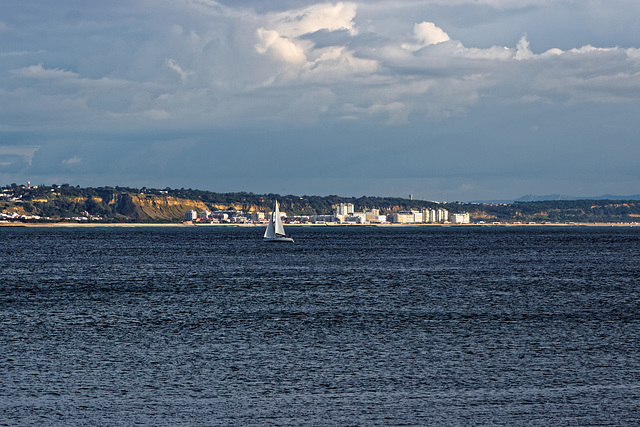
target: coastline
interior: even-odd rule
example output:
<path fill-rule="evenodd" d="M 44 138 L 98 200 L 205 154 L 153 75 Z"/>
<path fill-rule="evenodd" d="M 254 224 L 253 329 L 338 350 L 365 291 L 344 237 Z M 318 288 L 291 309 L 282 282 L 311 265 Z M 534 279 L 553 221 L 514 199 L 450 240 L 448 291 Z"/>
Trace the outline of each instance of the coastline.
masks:
<path fill-rule="evenodd" d="M 326 224 L 284 224 L 288 227 L 635 227 L 640 226 L 640 223 L 557 223 L 515 224 L 511 223 L 489 224 L 478 224 L 474 223 L 466 224 L 416 223 L 398 224 L 394 223 L 376 224 L 342 224 L 334 223 Z M 106 227 L 136 228 L 141 227 L 249 227 L 262 228 L 266 226 L 265 224 L 245 224 L 241 223 L 237 224 L 185 223 L 90 223 L 68 222 L 32 223 L 0 223 L 0 227 L 60 227 L 64 228 L 75 227 L 83 228 Z"/>

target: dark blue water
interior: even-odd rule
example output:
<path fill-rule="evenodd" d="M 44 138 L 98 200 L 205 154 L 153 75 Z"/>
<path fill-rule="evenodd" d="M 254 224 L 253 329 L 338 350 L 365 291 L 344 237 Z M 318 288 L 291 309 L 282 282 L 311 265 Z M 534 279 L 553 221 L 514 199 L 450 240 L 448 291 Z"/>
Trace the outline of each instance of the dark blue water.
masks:
<path fill-rule="evenodd" d="M 264 244 L 260 228 L 203 227 L 181 228 L 0 228 L 0 424 L 5 425 L 449 425 L 639 425 L 640 417 L 640 228 L 449 228 L 431 227 L 399 228 L 353 227 L 290 228 L 296 238 L 296 244 Z"/>

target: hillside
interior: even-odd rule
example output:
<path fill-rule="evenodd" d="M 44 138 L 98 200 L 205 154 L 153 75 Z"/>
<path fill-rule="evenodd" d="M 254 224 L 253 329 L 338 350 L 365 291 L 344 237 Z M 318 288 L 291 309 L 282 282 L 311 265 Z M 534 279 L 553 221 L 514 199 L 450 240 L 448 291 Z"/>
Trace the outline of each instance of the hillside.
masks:
<path fill-rule="evenodd" d="M 469 212 L 472 222 L 484 221 L 519 222 L 625 222 L 630 223 L 640 221 L 640 201 L 600 200 L 562 200 L 489 204 L 467 203 L 446 203 L 398 198 L 372 197 L 349 198 L 336 196 L 303 196 L 268 194 L 258 195 L 251 193 L 218 193 L 207 191 L 187 189 L 160 189 L 117 187 L 79 188 L 67 184 L 29 188 L 13 184 L 2 188 L 0 195 L 0 213 L 32 217 L 28 220 L 59 221 L 82 217 L 104 222 L 182 222 L 186 212 L 192 210 L 262 212 L 272 211 L 274 200 L 280 201 L 282 211 L 290 215 L 330 215 L 338 203 L 353 203 L 356 211 L 375 208 L 384 214 L 401 211 L 440 208 L 447 209 L 450 213 Z"/>

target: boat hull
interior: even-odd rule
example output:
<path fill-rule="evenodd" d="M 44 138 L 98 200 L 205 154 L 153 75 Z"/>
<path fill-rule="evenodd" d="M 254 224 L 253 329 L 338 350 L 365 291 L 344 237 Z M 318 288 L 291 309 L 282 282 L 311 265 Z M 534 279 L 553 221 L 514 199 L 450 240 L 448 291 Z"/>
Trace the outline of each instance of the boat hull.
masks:
<path fill-rule="evenodd" d="M 266 242 L 277 242 L 286 243 L 284 242 L 292 243 L 294 242 L 293 238 L 287 237 L 274 237 L 272 238 L 264 238 L 263 241 Z"/>

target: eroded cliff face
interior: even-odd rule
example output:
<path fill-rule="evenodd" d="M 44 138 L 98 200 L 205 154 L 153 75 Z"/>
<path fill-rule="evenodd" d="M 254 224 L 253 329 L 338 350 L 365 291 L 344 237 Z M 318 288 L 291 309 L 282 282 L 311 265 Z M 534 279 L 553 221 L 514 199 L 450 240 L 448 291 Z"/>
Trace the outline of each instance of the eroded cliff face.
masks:
<path fill-rule="evenodd" d="M 178 198 L 167 196 L 132 195 L 131 200 L 135 214 L 139 219 L 178 219 L 183 218 L 186 212 L 192 210 L 201 211 L 209 209 L 205 204 L 199 201 Z"/>
<path fill-rule="evenodd" d="M 222 210 L 239 210 L 247 212 L 259 211 L 260 207 L 254 205 L 237 203 L 228 205 L 224 204 L 216 204 L 208 205 L 201 201 L 197 200 L 167 196 L 140 194 L 118 193 L 113 193 L 103 200 L 110 205 L 115 205 L 120 214 L 140 220 L 180 220 L 184 218 L 186 212 L 191 210 L 202 211 L 207 210 L 211 211 Z"/>
<path fill-rule="evenodd" d="M 159 208 L 174 206 L 189 206 L 193 209 L 198 209 L 202 210 L 209 209 L 203 202 L 189 199 L 184 199 L 167 196 L 132 195 L 132 201 L 139 206 Z"/>
<path fill-rule="evenodd" d="M 249 204 L 232 204 L 228 205 L 224 204 L 212 204 L 209 209 L 213 211 L 220 210 L 233 210 L 240 211 L 249 212 L 266 211 L 255 205 Z"/>

